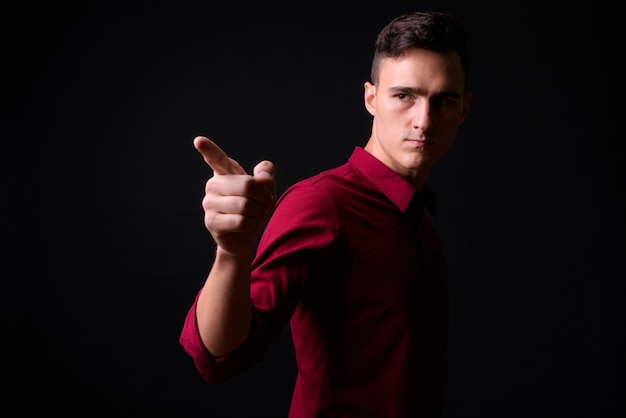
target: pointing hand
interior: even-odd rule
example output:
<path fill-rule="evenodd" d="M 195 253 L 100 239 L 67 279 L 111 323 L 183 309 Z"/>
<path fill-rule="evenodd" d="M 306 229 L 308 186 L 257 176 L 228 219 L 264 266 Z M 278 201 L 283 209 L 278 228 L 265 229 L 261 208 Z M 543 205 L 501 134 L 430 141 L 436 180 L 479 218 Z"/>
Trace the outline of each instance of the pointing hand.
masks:
<path fill-rule="evenodd" d="M 271 161 L 263 160 L 254 167 L 252 175 L 247 174 L 238 162 L 227 155 L 219 146 L 209 139 L 203 136 L 197 136 L 193 142 L 195 147 L 203 157 L 208 166 L 213 170 L 213 176 L 207 181 L 202 205 L 205 213 L 204 218 L 205 226 L 222 249 L 236 256 L 249 256 L 255 252 L 258 235 L 267 223 L 273 212 L 276 198 L 275 166 Z"/>

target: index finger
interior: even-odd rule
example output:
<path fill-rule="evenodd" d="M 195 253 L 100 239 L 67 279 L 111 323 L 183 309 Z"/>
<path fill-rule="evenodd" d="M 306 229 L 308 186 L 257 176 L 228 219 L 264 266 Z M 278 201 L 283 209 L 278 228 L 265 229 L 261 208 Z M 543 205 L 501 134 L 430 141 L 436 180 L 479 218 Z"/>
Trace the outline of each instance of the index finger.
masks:
<path fill-rule="evenodd" d="M 238 162 L 231 158 L 216 144 L 211 140 L 203 136 L 197 136 L 193 142 L 196 149 L 200 152 L 203 157 L 205 162 L 211 167 L 215 174 L 223 175 L 228 174 L 246 174 L 245 170 L 240 165 Z"/>

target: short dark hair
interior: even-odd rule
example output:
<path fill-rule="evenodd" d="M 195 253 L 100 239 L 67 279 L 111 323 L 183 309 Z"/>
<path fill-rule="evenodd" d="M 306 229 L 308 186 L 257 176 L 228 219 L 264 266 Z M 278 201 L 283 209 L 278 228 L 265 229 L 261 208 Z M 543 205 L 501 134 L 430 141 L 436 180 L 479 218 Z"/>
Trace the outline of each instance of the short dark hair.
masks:
<path fill-rule="evenodd" d="M 402 55 L 407 49 L 416 48 L 445 53 L 454 52 L 458 53 L 461 61 L 465 77 L 465 85 L 467 89 L 469 70 L 469 54 L 467 48 L 467 33 L 464 25 L 460 18 L 443 12 L 429 11 L 413 11 L 399 16 L 392 20 L 381 30 L 376 39 L 374 55 L 371 68 L 371 82 L 377 85 L 379 76 L 380 63 L 383 58 L 396 58 Z"/>

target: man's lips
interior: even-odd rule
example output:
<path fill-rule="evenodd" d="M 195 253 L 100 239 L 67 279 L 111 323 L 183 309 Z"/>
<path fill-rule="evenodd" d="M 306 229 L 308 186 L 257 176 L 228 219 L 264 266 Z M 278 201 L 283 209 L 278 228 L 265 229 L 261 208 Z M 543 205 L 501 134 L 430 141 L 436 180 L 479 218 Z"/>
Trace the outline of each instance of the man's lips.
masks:
<path fill-rule="evenodd" d="M 424 146 L 431 144 L 432 142 L 426 139 L 410 139 L 410 138 L 406 140 L 406 141 L 417 146 L 423 147 Z"/>

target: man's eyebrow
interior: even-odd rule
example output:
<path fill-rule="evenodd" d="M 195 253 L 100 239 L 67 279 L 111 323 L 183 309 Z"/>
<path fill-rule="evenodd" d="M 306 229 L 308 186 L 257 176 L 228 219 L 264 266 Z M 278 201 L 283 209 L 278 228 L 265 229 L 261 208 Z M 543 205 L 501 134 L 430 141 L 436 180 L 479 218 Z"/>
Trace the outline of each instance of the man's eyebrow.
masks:
<path fill-rule="evenodd" d="M 390 93 L 397 93 L 412 94 L 421 96 L 426 95 L 426 91 L 423 89 L 412 87 L 398 86 L 394 86 L 389 88 Z M 459 98 L 461 97 L 459 93 L 455 91 L 441 91 L 436 93 L 432 96 L 439 97 L 448 97 Z"/>

